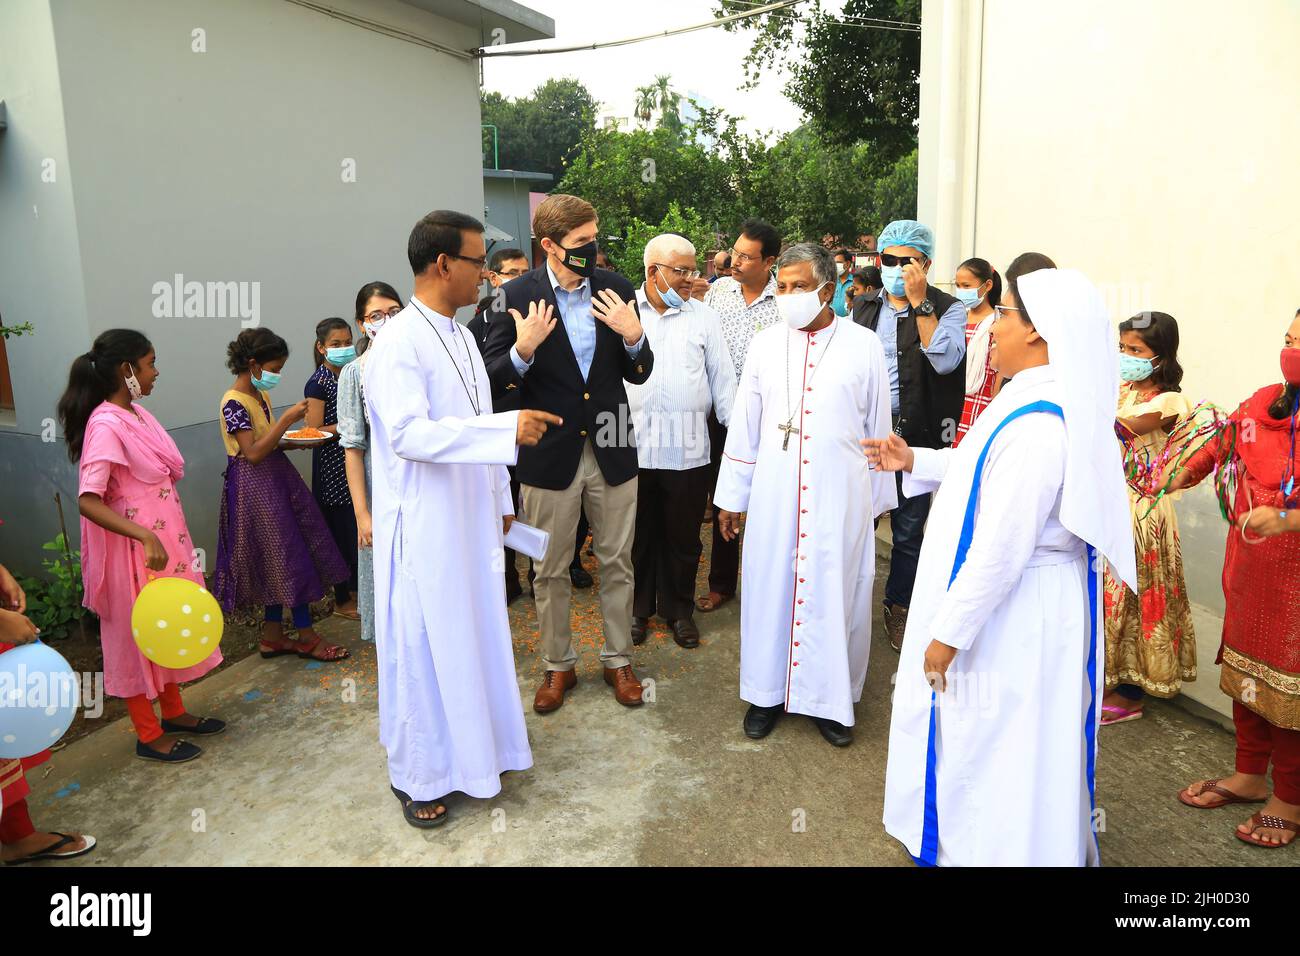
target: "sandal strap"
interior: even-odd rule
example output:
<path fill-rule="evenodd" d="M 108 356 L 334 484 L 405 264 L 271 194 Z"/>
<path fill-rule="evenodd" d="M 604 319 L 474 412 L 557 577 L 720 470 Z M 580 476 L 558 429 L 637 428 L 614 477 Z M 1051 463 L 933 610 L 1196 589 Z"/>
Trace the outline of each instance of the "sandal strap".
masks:
<path fill-rule="evenodd" d="M 1296 823 L 1271 814 L 1267 814 L 1260 812 L 1251 817 L 1252 831 L 1262 828 L 1269 828 L 1292 832 L 1300 833 L 1300 823 Z"/>

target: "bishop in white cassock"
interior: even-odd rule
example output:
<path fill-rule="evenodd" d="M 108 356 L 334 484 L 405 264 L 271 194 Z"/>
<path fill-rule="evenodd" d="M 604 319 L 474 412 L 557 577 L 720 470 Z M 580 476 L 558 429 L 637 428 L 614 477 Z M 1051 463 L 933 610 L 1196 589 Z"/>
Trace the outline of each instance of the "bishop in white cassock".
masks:
<path fill-rule="evenodd" d="M 894 476 L 871 472 L 858 444 L 862 438 L 884 436 L 891 428 L 889 380 L 883 348 L 875 333 L 832 313 L 836 269 L 829 251 L 807 242 L 789 248 L 777 261 L 777 305 L 785 321 L 760 332 L 752 340 L 734 406 L 714 499 L 724 536 L 735 536 L 739 512 L 748 512 L 742 570 L 740 697 L 752 705 L 744 721 L 745 734 L 758 739 L 768 734 L 783 711 L 811 716 L 827 740 L 839 746 L 850 742 L 854 703 L 860 699 L 868 664 L 875 565 L 874 518 L 897 505 Z"/>
<path fill-rule="evenodd" d="M 452 317 L 457 308 L 474 303 L 483 267 L 483 225 L 463 214 L 437 211 L 420 220 L 408 245 L 417 288 L 406 308 L 387 323 L 365 364 L 364 391 L 372 427 L 374 574 L 381 741 L 387 750 L 391 784 L 411 825 L 425 828 L 445 821 L 446 811 L 436 800 L 454 791 L 483 799 L 499 793 L 502 772 L 528 769 L 532 763 L 516 676 L 502 575 L 503 517 L 514 515 L 506 466 L 516 461 L 517 443 L 535 444 L 551 416 L 529 410 L 492 414 L 490 388 L 483 361 L 469 333 Z M 529 322 L 546 321 L 530 313 Z"/>
<path fill-rule="evenodd" d="M 889 742 L 884 824 L 922 865 L 1081 865 L 1098 863 L 1095 767 L 1104 640 L 1099 639 L 1101 563 L 1106 558 L 1131 588 L 1137 577 L 1120 449 L 1112 431 L 1114 390 L 1118 387 L 1116 331 L 1095 288 L 1077 271 L 1042 268 L 1012 279 L 993 331 L 990 363 L 1010 379 L 957 449 L 909 449 L 896 437 L 867 444 L 867 457 L 882 468 L 904 471 L 904 494 L 935 491 L 896 681 Z"/>

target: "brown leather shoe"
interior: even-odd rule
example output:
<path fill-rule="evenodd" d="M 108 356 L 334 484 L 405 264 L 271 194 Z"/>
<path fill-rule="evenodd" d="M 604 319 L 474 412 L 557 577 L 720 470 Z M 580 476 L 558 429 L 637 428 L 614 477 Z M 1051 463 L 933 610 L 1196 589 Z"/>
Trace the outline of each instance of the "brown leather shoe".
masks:
<path fill-rule="evenodd" d="M 621 667 L 604 669 L 604 681 L 614 688 L 616 698 L 618 702 L 626 706 L 637 706 L 643 703 L 641 684 L 629 664 Z"/>
<path fill-rule="evenodd" d="M 566 691 L 575 687 L 577 683 L 575 670 L 560 671 L 554 670 L 548 670 L 536 693 L 534 703 L 534 710 L 538 713 L 543 714 L 555 711 L 563 704 Z"/>

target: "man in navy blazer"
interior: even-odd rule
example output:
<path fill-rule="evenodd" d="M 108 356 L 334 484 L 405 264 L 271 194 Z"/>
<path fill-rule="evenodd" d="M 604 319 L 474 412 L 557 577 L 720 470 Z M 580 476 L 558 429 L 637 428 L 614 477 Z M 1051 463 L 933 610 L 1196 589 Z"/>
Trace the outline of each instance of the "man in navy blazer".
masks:
<path fill-rule="evenodd" d="M 483 353 L 496 401 L 518 398 L 528 407 L 542 408 L 559 416 L 564 424 L 551 427 L 538 446 L 521 450 L 515 470 L 521 485 L 522 520 L 550 532 L 549 550 L 536 569 L 535 590 L 545 677 L 535 696 L 534 709 L 543 714 L 560 708 L 566 691 L 576 685 L 576 654 L 571 641 L 569 561 L 579 516 L 584 507 L 594 529 L 594 548 L 602 575 L 600 594 L 605 638 L 601 654 L 605 678 L 620 703 L 630 707 L 642 703 L 640 683 L 630 664 L 633 579 L 631 552 L 635 526 L 638 458 L 624 382 L 645 383 L 653 369 L 653 355 L 638 317 L 633 286 L 617 273 L 596 268 L 598 218 L 594 207 L 577 196 L 549 195 L 534 213 L 533 230 L 546 254 L 545 264 L 501 286 L 510 320 L 496 317 L 488 324 Z"/>

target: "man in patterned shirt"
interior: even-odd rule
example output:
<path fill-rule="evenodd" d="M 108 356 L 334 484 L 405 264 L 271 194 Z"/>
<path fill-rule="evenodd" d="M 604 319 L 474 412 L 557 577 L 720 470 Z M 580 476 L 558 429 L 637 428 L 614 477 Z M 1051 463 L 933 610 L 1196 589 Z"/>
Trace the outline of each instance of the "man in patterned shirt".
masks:
<path fill-rule="evenodd" d="M 730 276 L 719 278 L 710 286 L 703 302 L 719 314 L 724 340 L 731 356 L 737 382 L 741 376 L 748 347 L 755 333 L 780 321 L 775 299 L 776 285 L 772 271 L 781 248 L 781 237 L 771 224 L 757 218 L 744 221 L 730 253 L 731 263 Z M 702 612 L 713 611 L 732 598 L 736 592 L 739 569 L 739 536 L 724 540 L 719 527 L 715 508 L 708 594 L 697 599 L 696 606 Z M 715 477 L 726 440 L 726 428 L 710 417 L 710 439 Z"/>

